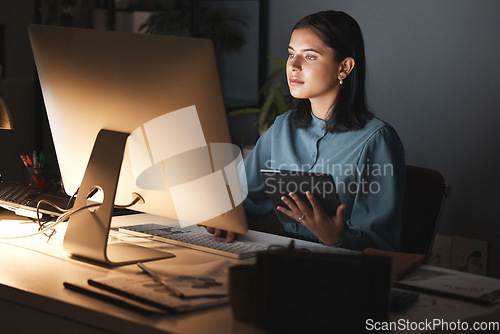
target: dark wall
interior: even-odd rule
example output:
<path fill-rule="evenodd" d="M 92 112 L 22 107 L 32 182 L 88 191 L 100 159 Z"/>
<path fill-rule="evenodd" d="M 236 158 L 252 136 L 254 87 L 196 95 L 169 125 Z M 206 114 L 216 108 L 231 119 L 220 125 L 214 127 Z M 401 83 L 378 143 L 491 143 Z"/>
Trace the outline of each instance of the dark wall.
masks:
<path fill-rule="evenodd" d="M 408 163 L 439 170 L 453 189 L 452 195 L 447 199 L 438 233 L 448 235 L 455 235 L 489 241 L 489 274 L 500 278 L 500 230 L 498 226 L 498 210 L 500 179 L 498 168 L 500 161 L 500 137 L 497 130 L 500 119 L 498 108 L 500 104 L 500 65 L 497 58 L 500 53 L 500 21 L 498 17 L 500 2 L 491 0 L 480 1 L 470 0 L 386 0 L 382 1 L 360 0 L 316 0 L 312 1 L 290 0 L 271 0 L 270 54 L 285 55 L 292 27 L 297 20 L 308 14 L 321 10 L 333 9 L 347 12 L 359 22 L 365 38 L 367 62 L 367 91 L 369 104 L 376 115 L 392 124 L 398 132 L 404 144 Z M 287 15 L 279 15 L 286 7 Z"/>

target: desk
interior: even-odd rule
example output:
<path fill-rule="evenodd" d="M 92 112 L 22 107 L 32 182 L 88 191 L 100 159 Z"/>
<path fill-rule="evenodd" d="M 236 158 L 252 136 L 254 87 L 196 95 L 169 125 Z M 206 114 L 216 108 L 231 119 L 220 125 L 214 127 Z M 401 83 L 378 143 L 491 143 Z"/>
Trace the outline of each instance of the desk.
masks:
<path fill-rule="evenodd" d="M 70 333 L 103 333 L 108 332 L 131 333 L 160 333 L 164 332 L 187 333 L 262 333 L 248 323 L 234 321 L 229 306 L 216 307 L 174 316 L 170 315 L 143 315 L 64 288 L 63 281 L 81 282 L 91 278 L 96 278 L 140 272 L 139 268 L 135 265 L 124 266 L 110 269 L 70 258 L 64 251 L 62 245 L 65 225 L 57 228 L 58 232 L 47 244 L 47 237 L 40 235 L 28 238 L 9 240 L 0 240 L 0 315 L 2 332 L 30 333 L 45 329 L 41 332 Z M 221 258 L 220 256 L 142 239 L 142 243 L 176 254 L 175 258 L 160 260 L 166 263 L 191 264 L 210 262 Z M 286 245 L 290 239 L 254 231 L 250 231 L 246 237 L 269 240 L 272 244 L 280 243 Z M 5 232 L 12 223 L 0 222 L 0 235 L 5 236 Z M 297 246 L 321 246 L 317 244 L 297 240 Z M 36 230 L 36 224 L 28 224 L 25 229 Z M 231 260 L 237 263 L 247 262 L 252 260 Z M 17 232 L 10 235 L 22 235 L 22 232 Z"/>
<path fill-rule="evenodd" d="M 263 333 L 249 323 L 238 322 L 233 319 L 229 306 L 223 306 L 177 315 L 143 315 L 85 295 L 63 288 L 63 281 L 77 282 L 92 278 L 106 277 L 141 271 L 134 265 L 125 266 L 111 269 L 72 259 L 63 250 L 62 245 L 64 230 L 64 225 L 47 244 L 47 238 L 43 236 L 12 240 L 0 240 L 0 316 L 2 333 L 31 333 L 36 332 L 71 333 L 164 333 L 168 332 L 185 333 Z M 437 319 L 451 321 L 471 319 L 479 321 L 500 319 L 500 307 L 491 308 L 423 294 L 421 299 L 424 303 L 400 314 L 392 314 L 390 320 L 395 321 L 402 319 L 410 321 L 419 321 Z M 166 263 L 191 264 L 210 262 L 221 258 L 220 256 L 156 242 L 146 241 L 149 245 L 176 254 L 175 258 L 160 260 Z M 290 239 L 254 231 L 249 231 L 249 237 L 263 238 L 275 243 L 287 243 Z M 0 234 L 4 237 L 6 228 L 10 223 L 0 222 Z M 423 307 L 429 298 L 435 303 L 433 308 Z M 298 245 L 319 246 L 316 244 L 297 241 Z M 236 263 L 247 262 L 250 260 L 231 260 Z"/>

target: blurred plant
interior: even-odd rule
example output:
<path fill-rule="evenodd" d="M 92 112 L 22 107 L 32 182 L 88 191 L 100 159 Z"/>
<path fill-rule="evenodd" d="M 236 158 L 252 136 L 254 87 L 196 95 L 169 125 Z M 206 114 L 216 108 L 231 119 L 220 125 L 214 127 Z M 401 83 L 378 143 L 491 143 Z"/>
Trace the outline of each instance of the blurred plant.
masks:
<path fill-rule="evenodd" d="M 267 130 L 274 122 L 277 117 L 296 106 L 297 99 L 293 98 L 289 93 L 283 93 L 283 86 L 286 86 L 286 60 L 273 56 L 268 56 L 269 59 L 279 65 L 279 68 L 274 71 L 268 78 L 259 91 L 259 100 L 263 101 L 261 108 L 245 108 L 232 111 L 227 115 L 232 116 L 251 114 L 258 114 L 256 122 L 250 126 L 250 130 L 256 127 L 260 133 Z"/>
<path fill-rule="evenodd" d="M 44 0 L 43 11 L 46 13 L 45 16 L 44 24 L 73 27 L 89 28 L 92 26 L 94 5 L 93 1 L 83 0 Z"/>
<path fill-rule="evenodd" d="M 246 23 L 240 19 L 226 16 L 222 11 L 211 11 L 205 8 L 200 8 L 199 34 L 195 37 L 207 38 L 213 41 L 215 49 L 225 51 L 239 51 L 245 43 L 245 39 L 234 27 L 234 23 L 247 27 Z M 169 9 L 152 15 L 141 25 L 139 30 L 151 34 L 160 34 L 182 36 L 191 36 L 191 27 L 192 27 L 190 6 L 185 5 L 183 6 L 177 6 L 173 9 Z"/>

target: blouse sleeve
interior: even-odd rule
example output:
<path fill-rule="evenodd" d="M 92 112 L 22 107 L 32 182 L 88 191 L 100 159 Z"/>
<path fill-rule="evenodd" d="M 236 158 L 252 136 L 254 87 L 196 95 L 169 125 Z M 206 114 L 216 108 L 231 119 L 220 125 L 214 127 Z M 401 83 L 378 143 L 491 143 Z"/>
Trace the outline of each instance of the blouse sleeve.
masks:
<path fill-rule="evenodd" d="M 337 246 L 350 249 L 362 250 L 368 247 L 373 247 L 385 250 L 399 250 L 401 246 L 402 233 L 401 214 L 401 206 L 405 181 L 405 162 L 403 146 L 397 134 L 393 128 L 386 126 L 375 132 L 366 143 L 359 157 L 357 169 L 357 177 L 358 187 L 350 218 L 346 222 L 342 240 Z"/>
<path fill-rule="evenodd" d="M 271 160 L 271 142 L 272 138 L 271 134 L 272 128 L 270 128 L 264 135 L 260 137 L 250 154 L 243 160 L 248 191 L 248 197 L 243 201 L 245 210 L 250 220 L 265 216 L 273 211 L 273 207 L 267 195 L 264 190 L 264 183 L 261 177 L 260 172 L 261 169 L 271 169 L 268 165 Z"/>

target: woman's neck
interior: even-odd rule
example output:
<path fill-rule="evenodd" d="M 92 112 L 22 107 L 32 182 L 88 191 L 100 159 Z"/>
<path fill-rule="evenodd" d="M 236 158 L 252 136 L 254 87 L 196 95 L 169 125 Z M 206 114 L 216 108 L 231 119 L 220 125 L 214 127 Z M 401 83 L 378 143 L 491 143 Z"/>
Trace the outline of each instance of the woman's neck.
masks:
<path fill-rule="evenodd" d="M 310 99 L 312 113 L 318 118 L 323 120 L 327 120 L 329 118 L 330 114 L 330 113 L 333 109 L 333 101 L 330 99 L 326 100 L 326 99 L 319 100 L 315 99 Z"/>

